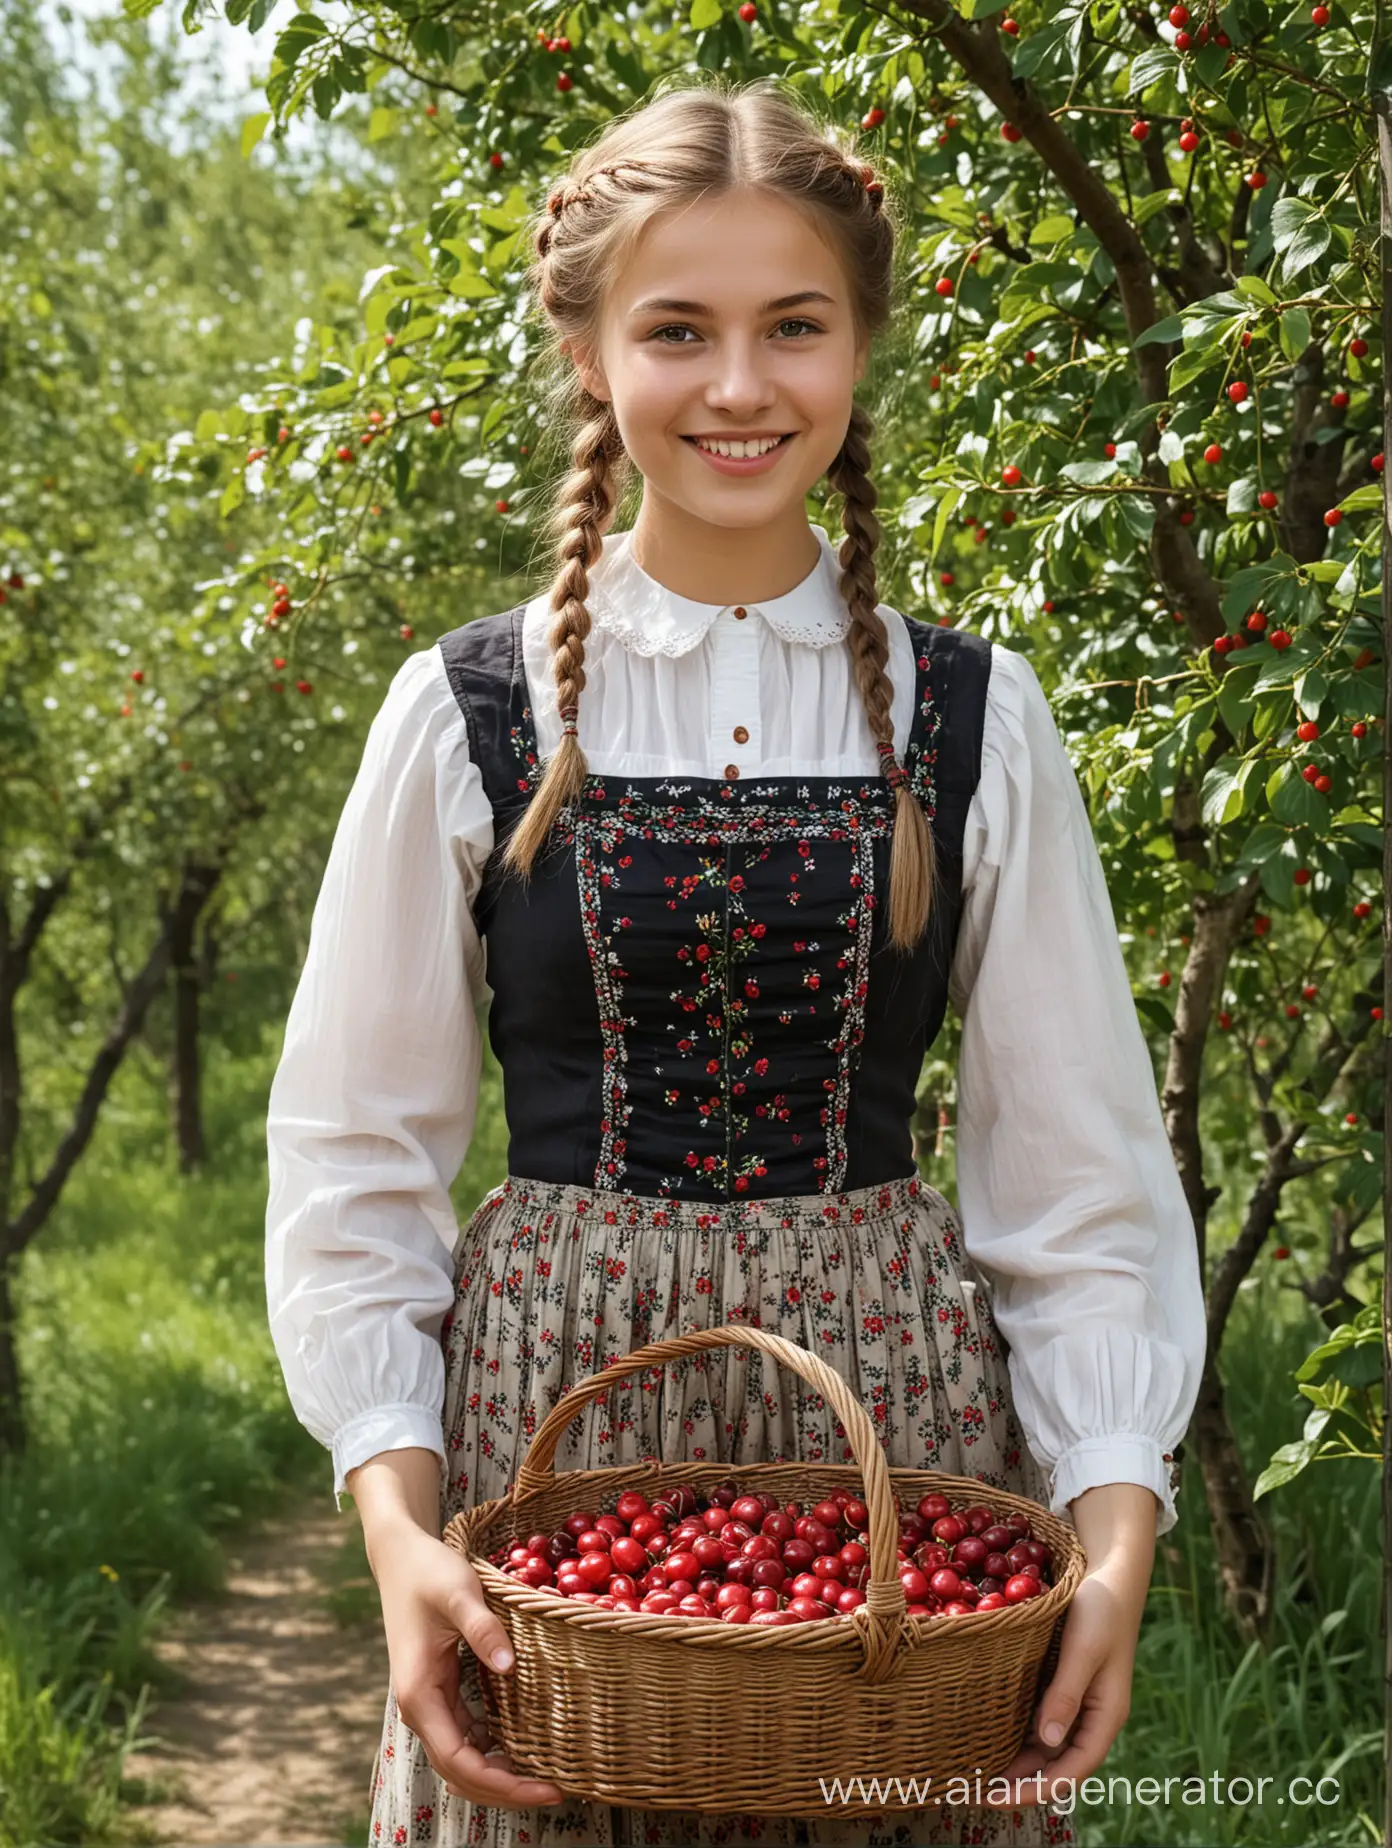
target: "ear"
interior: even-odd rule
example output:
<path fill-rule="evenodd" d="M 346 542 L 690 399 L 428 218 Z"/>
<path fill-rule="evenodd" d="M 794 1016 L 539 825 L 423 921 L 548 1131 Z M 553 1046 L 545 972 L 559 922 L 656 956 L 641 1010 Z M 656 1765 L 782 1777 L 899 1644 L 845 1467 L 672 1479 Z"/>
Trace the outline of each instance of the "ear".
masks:
<path fill-rule="evenodd" d="M 569 353 L 581 382 L 589 395 L 602 402 L 608 402 L 611 394 L 602 367 L 587 351 L 564 342 L 560 350 Z"/>

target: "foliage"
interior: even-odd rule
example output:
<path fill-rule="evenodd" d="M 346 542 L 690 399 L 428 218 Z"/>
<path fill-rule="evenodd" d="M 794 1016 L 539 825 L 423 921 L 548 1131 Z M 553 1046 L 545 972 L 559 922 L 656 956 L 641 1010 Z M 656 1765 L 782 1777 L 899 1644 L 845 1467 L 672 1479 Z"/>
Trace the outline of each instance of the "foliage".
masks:
<path fill-rule="evenodd" d="M 373 145 L 424 150 L 431 185 L 382 232 L 353 328 L 317 328 L 301 362 L 234 429 L 207 424 L 225 498 L 274 504 L 289 634 L 323 633 L 325 582 L 387 569 L 388 510 L 399 509 L 424 570 L 460 522 L 497 557 L 502 580 L 524 565 L 532 510 L 551 490 L 528 375 L 537 340 L 519 279 L 533 215 L 573 152 L 675 70 L 742 80 L 774 72 L 821 117 L 861 122 L 863 150 L 888 177 L 911 260 L 899 320 L 874 382 L 886 599 L 1026 651 L 1050 694 L 1088 800 L 1201 1239 L 1215 1198 L 1202 1165 L 1232 1175 L 1245 1236 L 1214 1261 L 1215 1328 L 1308 1176 L 1341 1241 L 1298 1234 L 1303 1287 L 1335 1320 L 1376 1299 L 1382 1250 L 1360 1227 L 1377 1204 L 1382 1169 L 1378 981 L 1381 394 L 1372 72 L 1387 68 L 1373 0 L 1336 4 L 1329 19 L 1259 0 L 1154 11 L 1097 0 L 1005 10 L 1001 0 L 909 0 L 890 18 L 853 0 L 733 7 L 544 10 L 483 3 L 453 14 L 361 0 L 330 18 L 305 9 L 285 22 L 247 149 L 271 148 L 297 114 L 363 110 Z M 924 1073 L 935 1094 L 950 1090 L 950 1033 Z"/>

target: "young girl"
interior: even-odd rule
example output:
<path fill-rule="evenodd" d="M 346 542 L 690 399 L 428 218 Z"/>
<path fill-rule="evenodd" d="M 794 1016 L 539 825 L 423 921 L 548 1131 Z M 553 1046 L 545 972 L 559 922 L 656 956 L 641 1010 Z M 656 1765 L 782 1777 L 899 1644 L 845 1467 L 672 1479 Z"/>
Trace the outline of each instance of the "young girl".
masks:
<path fill-rule="evenodd" d="M 271 1325 L 297 1415 L 333 1452 L 336 1491 L 355 1495 L 382 1601 L 392 1674 L 372 1792 L 371 1844 L 860 1843 L 1071 1842 L 1065 1782 L 1097 1769 L 1123 1722 L 1155 1540 L 1175 1522 L 1172 1462 L 1196 1395 L 1205 1329 L 1193 1225 L 1167 1141 L 1087 812 L 1041 687 L 1024 655 L 878 603 L 871 420 L 852 395 L 890 313 L 894 237 L 879 181 L 774 85 L 679 84 L 605 131 L 540 215 L 532 283 L 558 356 L 557 424 L 573 459 L 552 518 L 552 582 L 528 603 L 460 626 L 401 667 L 376 718 L 336 836 L 270 1102 L 267 1279 Z M 507 1492 L 537 1425 L 569 1385 L 649 1340 L 734 1320 L 774 1330 L 830 1360 L 871 1413 L 891 1464 L 959 1473 L 1039 1500 L 1074 1522 L 1090 1559 L 1035 1726 L 999 1798 L 858 1817 L 697 1816 L 582 1802 L 516 1772 L 481 1722 L 476 1665 L 506 1642 L 469 1566 L 438 1537 L 456 1511 Z M 800 1379 L 730 1348 L 620 1388 L 576 1418 L 556 1455 L 557 1471 L 661 1459 L 848 1460 L 844 1437 Z M 950 1001 L 962 1022 L 956 1149 L 959 1211 L 918 1177 L 911 1127 L 917 1080 Z M 510 1134 L 508 1173 L 458 1234 L 449 1194 L 474 1128 L 485 985 Z M 840 549 L 805 511 L 826 483 L 842 501 Z M 636 470 L 643 496 L 630 529 L 610 528 Z"/>

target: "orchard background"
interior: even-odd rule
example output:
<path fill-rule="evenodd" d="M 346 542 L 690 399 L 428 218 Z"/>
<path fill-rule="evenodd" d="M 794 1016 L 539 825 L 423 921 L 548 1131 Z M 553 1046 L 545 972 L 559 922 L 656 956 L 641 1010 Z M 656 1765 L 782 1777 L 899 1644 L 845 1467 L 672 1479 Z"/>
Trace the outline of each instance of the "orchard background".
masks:
<path fill-rule="evenodd" d="M 150 1650 L 171 1608 L 221 1579 L 225 1540 L 328 1461 L 290 1415 L 263 1319 L 264 1103 L 332 829 L 385 686 L 407 652 L 535 592 L 535 523 L 561 464 L 528 376 L 536 325 L 519 279 L 536 222 L 568 156 L 663 78 L 779 76 L 825 120 L 855 129 L 901 227 L 901 312 L 859 394 L 876 419 L 883 600 L 1026 652 L 1046 688 L 1087 798 L 1207 1277 L 1211 1359 L 1183 1457 L 1182 1523 L 1161 1545 L 1128 1724 L 1106 1767 L 1130 1776 L 1336 1775 L 1340 1801 L 1317 1812 L 1217 1805 L 1080 1810 L 1083 1843 L 1392 1841 L 1384 1815 L 1379 1469 L 1383 1448 L 1384 989 L 1383 280 L 1377 129 L 1392 71 L 1379 4 L 1126 7 L 1101 0 L 633 4 L 619 10 L 228 2 L 223 24 L 272 34 L 271 71 L 231 132 L 187 107 L 157 24 L 196 35 L 201 11 L 140 4 L 87 28 L 118 79 L 112 102 L 80 96 L 32 8 L 0 0 L 0 766 L 0 1844 L 139 1839 L 124 1758 L 169 1691 Z M 954 1020 L 922 1071 L 917 1145 L 924 1175 L 952 1197 Z M 453 1196 L 463 1216 L 506 1171 L 498 1075 L 489 1053 L 476 1136 Z M 834 534 L 838 505 L 808 506 Z"/>

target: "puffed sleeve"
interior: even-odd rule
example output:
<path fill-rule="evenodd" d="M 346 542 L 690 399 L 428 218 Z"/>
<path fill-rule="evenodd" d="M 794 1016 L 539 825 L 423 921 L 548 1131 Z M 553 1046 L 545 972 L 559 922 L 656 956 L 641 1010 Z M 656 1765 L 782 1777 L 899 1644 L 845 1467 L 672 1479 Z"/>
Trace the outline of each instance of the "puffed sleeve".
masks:
<path fill-rule="evenodd" d="M 1006 1342 L 1015 1404 L 1031 1452 L 1047 1472 L 1053 1512 L 1096 1485 L 1124 1481 L 1151 1487 L 1158 1499 L 1157 1536 L 1176 1524 L 1172 1461 L 1197 1399 L 1206 1343 L 1205 1308 L 1194 1225 L 1163 1123 L 1151 1059 L 1138 1019 L 1108 890 L 1081 789 L 1043 690 L 1028 659 L 993 643 L 980 782 L 970 807 L 963 851 L 963 909 L 948 995 L 962 1022 L 958 1075 L 957 1190 L 963 1240 L 990 1285 L 996 1323 Z"/>
<path fill-rule="evenodd" d="M 444 1461 L 442 1320 L 453 1299 L 453 1252 L 459 1230 L 449 1193 L 473 1134 L 482 1057 L 481 1029 L 475 1009 L 484 984 L 484 956 L 471 911 L 493 835 L 493 816 L 438 647 L 413 654 L 398 670 L 369 729 L 361 764 L 340 817 L 312 917 L 310 940 L 269 1097 L 265 1276 L 271 1332 L 296 1416 L 332 1454 L 336 1504 L 341 1509 L 347 1471 L 380 1452 L 410 1446 L 430 1448 Z"/>

